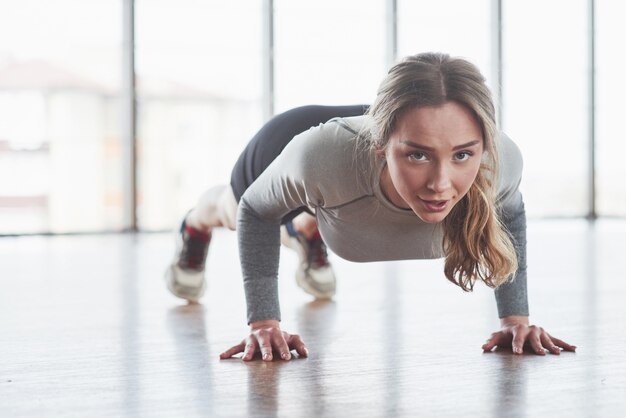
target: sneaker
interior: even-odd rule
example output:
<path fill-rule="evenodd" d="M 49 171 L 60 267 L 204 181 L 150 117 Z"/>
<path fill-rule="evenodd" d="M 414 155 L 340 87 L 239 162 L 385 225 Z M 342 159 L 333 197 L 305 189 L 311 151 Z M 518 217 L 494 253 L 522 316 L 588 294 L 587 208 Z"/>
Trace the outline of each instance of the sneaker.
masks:
<path fill-rule="evenodd" d="M 327 249 L 318 232 L 313 238 L 308 240 L 302 235 L 295 231 L 293 224 L 290 222 L 281 228 L 281 243 L 286 246 L 296 251 L 300 259 L 300 264 L 296 272 L 296 280 L 299 287 L 309 294 L 319 299 L 328 299 L 335 295 L 336 291 L 336 279 L 331 265 L 328 260 Z"/>
<path fill-rule="evenodd" d="M 188 226 L 183 219 L 180 229 L 176 234 L 176 253 L 165 274 L 165 278 L 167 286 L 171 293 L 178 297 L 193 302 L 198 302 L 205 290 L 206 284 L 204 274 L 206 258 L 211 237 L 211 233 L 205 233 Z"/>

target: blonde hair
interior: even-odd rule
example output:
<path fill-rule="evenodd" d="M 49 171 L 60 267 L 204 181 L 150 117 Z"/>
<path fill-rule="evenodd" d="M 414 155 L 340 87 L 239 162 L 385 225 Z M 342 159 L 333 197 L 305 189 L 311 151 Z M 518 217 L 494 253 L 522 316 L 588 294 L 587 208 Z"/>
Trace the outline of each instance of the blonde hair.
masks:
<path fill-rule="evenodd" d="M 423 53 L 406 58 L 391 68 L 379 88 L 376 99 L 368 111 L 369 124 L 360 136 L 368 146 L 380 150 L 385 148 L 398 120 L 404 112 L 415 107 L 438 106 L 450 101 L 457 102 L 471 111 L 482 129 L 485 154 L 476 178 L 468 192 L 442 222 L 443 232 L 443 249 L 445 256 L 444 274 L 448 279 L 466 291 L 472 290 L 476 280 L 480 280 L 490 287 L 496 287 L 503 283 L 517 270 L 518 264 L 515 249 L 510 236 L 502 224 L 496 204 L 497 191 L 495 183 L 498 169 L 498 158 L 496 138 L 497 130 L 493 100 L 484 78 L 476 66 L 466 60 L 439 53 Z"/>

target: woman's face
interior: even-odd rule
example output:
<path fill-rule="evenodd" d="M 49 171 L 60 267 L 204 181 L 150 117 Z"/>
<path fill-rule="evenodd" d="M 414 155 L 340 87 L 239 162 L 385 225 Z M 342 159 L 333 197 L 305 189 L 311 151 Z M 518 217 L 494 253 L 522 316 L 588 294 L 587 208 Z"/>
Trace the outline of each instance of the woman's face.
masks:
<path fill-rule="evenodd" d="M 410 209 L 426 223 L 436 223 L 442 221 L 469 190 L 475 179 L 480 167 L 483 150 L 482 130 L 472 113 L 462 105 L 451 101 L 436 107 L 421 107 L 408 110 L 399 119 L 395 130 L 391 135 L 386 147 L 379 152 L 384 153 L 387 164 L 381 176 L 381 188 L 386 197 L 395 205 L 402 208 Z"/>

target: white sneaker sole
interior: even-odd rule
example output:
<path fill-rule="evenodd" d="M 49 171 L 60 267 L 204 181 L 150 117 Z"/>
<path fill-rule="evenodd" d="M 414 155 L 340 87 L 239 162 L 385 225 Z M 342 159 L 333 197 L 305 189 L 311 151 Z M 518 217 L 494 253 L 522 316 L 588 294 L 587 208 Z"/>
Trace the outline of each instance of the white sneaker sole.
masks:
<path fill-rule="evenodd" d="M 184 285 L 177 280 L 177 275 L 184 274 L 181 269 L 174 265 L 170 265 L 165 274 L 165 280 L 167 288 L 174 296 L 187 300 L 191 302 L 198 303 L 205 291 L 206 287 L 206 280 L 202 279 L 199 286 Z"/>
<path fill-rule="evenodd" d="M 313 296 L 317 299 L 331 299 L 336 293 L 336 283 L 334 279 L 334 273 L 331 267 L 326 268 L 328 274 L 332 275 L 332 281 L 324 281 L 328 289 L 319 289 L 320 283 L 314 279 L 301 267 L 296 272 L 296 282 L 299 287 L 307 293 Z"/>
<path fill-rule="evenodd" d="M 179 230 L 175 230 L 176 252 L 174 258 L 166 270 L 164 277 L 167 288 L 174 296 L 184 299 L 190 302 L 198 303 L 200 299 L 203 295 L 206 289 L 206 281 L 204 275 L 204 271 L 200 272 L 188 272 L 178 267 L 177 263 L 178 255 L 182 246 L 182 240 Z"/>
<path fill-rule="evenodd" d="M 317 299 L 331 299 L 336 293 L 336 279 L 331 265 L 321 269 L 306 270 L 303 262 L 307 256 L 303 247 L 296 238 L 289 235 L 285 226 L 281 226 L 281 243 L 285 246 L 295 251 L 299 258 L 301 263 L 296 272 L 296 284 L 307 293 L 313 296 Z M 313 276 L 319 276 L 318 278 Z"/>

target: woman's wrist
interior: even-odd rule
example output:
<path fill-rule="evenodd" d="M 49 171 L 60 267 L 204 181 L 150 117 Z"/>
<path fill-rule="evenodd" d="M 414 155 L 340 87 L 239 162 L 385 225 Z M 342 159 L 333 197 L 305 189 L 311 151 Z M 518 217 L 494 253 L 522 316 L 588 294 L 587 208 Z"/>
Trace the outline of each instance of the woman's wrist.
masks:
<path fill-rule="evenodd" d="M 500 318 L 500 322 L 502 327 L 509 326 L 517 325 L 521 324 L 525 325 L 529 325 L 529 318 L 528 316 L 516 315 L 510 315 L 512 316 L 508 316 Z"/>
<path fill-rule="evenodd" d="M 271 319 L 266 319 L 268 320 L 261 320 L 252 322 L 249 324 L 252 331 L 253 330 L 257 330 L 257 329 L 273 327 L 278 328 L 280 327 L 280 321 Z"/>

